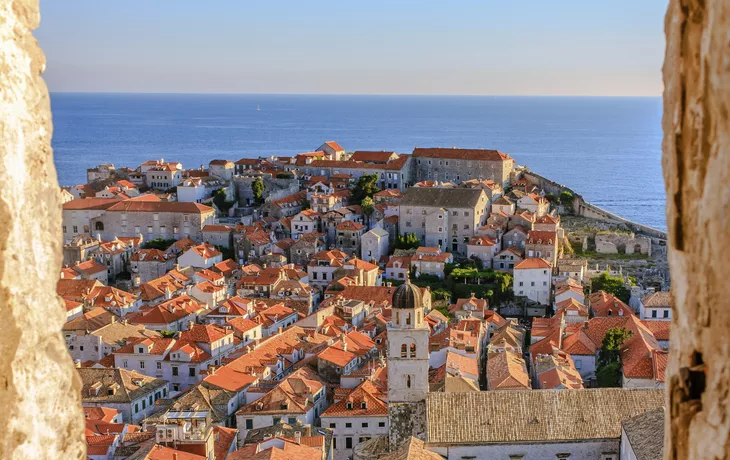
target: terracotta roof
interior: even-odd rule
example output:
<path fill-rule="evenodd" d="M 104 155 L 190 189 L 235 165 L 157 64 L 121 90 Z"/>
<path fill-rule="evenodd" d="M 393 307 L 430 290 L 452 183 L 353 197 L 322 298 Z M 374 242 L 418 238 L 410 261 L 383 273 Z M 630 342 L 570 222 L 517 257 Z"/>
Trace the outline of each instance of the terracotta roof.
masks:
<path fill-rule="evenodd" d="M 503 161 L 512 160 L 509 155 L 497 150 L 450 148 L 420 148 L 416 147 L 413 151 L 413 157 L 420 157 L 433 158 L 456 159 L 482 161 Z"/>
<path fill-rule="evenodd" d="M 350 158 L 350 160 L 354 161 L 387 163 L 393 155 L 397 156 L 396 152 L 388 151 L 355 151 Z"/>
<path fill-rule="evenodd" d="M 671 321 L 665 321 L 645 320 L 641 322 L 645 326 L 651 331 L 656 339 L 660 341 L 667 341 L 670 339 L 670 335 Z"/>
<path fill-rule="evenodd" d="M 624 316 L 633 316 L 634 312 L 632 308 L 627 305 L 615 296 L 604 291 L 598 291 L 588 295 L 588 302 L 593 313 L 597 317 Z"/>
<path fill-rule="evenodd" d="M 144 458 L 144 460 L 206 460 L 205 456 L 190 453 L 155 444 L 149 452 Z"/>
<path fill-rule="evenodd" d="M 538 231 L 532 230 L 528 232 L 527 244 L 532 244 L 555 245 L 557 242 L 557 232 L 542 231 Z"/>
<path fill-rule="evenodd" d="M 130 260 L 139 262 L 144 261 L 148 262 L 151 261 L 157 262 L 166 261 L 170 259 L 170 255 L 169 254 L 158 249 L 150 248 L 152 249 L 140 249 L 136 251 L 131 255 Z"/>
<path fill-rule="evenodd" d="M 514 266 L 514 270 L 529 269 L 551 269 L 552 267 L 550 263 L 545 260 L 541 258 L 528 258 L 521 261 Z"/>
<path fill-rule="evenodd" d="M 344 151 L 344 147 L 343 149 L 337 142 L 333 141 L 328 141 L 324 143 L 326 145 L 333 149 L 335 151 Z"/>
<path fill-rule="evenodd" d="M 204 258 L 212 258 L 223 254 L 213 246 L 208 244 L 204 243 L 190 248 Z"/>
<path fill-rule="evenodd" d="M 196 214 L 213 213 L 215 209 L 198 203 L 189 202 L 145 201 L 131 200 L 123 201 L 113 200 L 117 203 L 107 209 L 108 212 L 133 212 L 192 213 Z"/>
<path fill-rule="evenodd" d="M 114 198 L 86 198 L 82 199 L 77 199 L 67 202 L 62 205 L 62 210 L 103 210 L 108 209 L 119 202 L 119 200 Z"/>
<path fill-rule="evenodd" d="M 101 264 L 95 260 L 92 259 L 87 261 L 80 263 L 74 266 L 72 269 L 81 274 L 89 276 L 101 272 L 106 272 L 107 267 Z"/>
<path fill-rule="evenodd" d="M 229 335 L 232 335 L 232 331 L 212 324 L 202 325 L 204 324 L 194 324 L 191 328 L 180 333 L 180 340 L 187 340 L 195 342 L 211 344 L 216 341 L 220 340 Z"/>
<path fill-rule="evenodd" d="M 356 222 L 349 220 L 344 220 L 336 226 L 337 231 L 338 230 L 348 230 L 357 231 L 361 230 L 365 228 L 365 226 Z"/>
<path fill-rule="evenodd" d="M 230 226 L 224 225 L 215 225 L 207 224 L 209 225 L 205 225 L 202 229 L 203 232 L 218 232 L 227 233 L 232 231 L 233 230 Z"/>
<path fill-rule="evenodd" d="M 387 417 L 388 413 L 388 407 L 385 401 L 386 395 L 367 378 L 354 389 L 345 397 L 329 406 L 321 416 L 326 417 L 369 417 L 378 416 Z"/>
<path fill-rule="evenodd" d="M 671 308 L 671 296 L 669 291 L 659 291 L 651 294 L 642 298 L 641 301 L 644 307 L 651 308 L 661 307 L 666 308 Z"/>
<path fill-rule="evenodd" d="M 621 435 L 621 421 L 664 405 L 665 399 L 664 390 L 604 388 L 575 391 L 555 390 L 535 390 L 496 392 L 490 391 L 463 393 L 428 393 L 427 398 L 427 436 L 430 444 L 467 445 L 480 445 L 496 443 L 547 442 L 560 442 L 607 439 L 619 439 Z M 463 407 L 470 407 L 464 412 Z"/>
<path fill-rule="evenodd" d="M 487 359 L 487 378 L 490 390 L 501 390 L 530 389 L 530 381 L 525 362 L 523 358 L 517 353 L 508 350 L 503 352 L 489 353 Z"/>

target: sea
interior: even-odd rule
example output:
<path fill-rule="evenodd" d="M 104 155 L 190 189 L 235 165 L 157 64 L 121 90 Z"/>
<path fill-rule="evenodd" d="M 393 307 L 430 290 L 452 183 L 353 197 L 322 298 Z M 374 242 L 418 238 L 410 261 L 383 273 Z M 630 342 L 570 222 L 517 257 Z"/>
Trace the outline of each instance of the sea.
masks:
<path fill-rule="evenodd" d="M 201 166 L 214 159 L 237 159 L 276 155 L 288 156 L 315 149 L 325 141 L 335 140 L 347 150 L 384 150 L 410 154 L 414 147 L 449 147 L 498 149 L 513 156 L 518 164 L 569 187 L 594 204 L 638 223 L 665 230 L 665 194 L 661 166 L 661 98 L 648 97 L 562 97 L 307 95 L 144 94 L 51 93 L 54 126 L 53 141 L 56 168 L 61 185 L 84 184 L 86 169 L 102 163 L 136 167 L 145 160 L 162 158 L 181 162 L 187 169 Z"/>

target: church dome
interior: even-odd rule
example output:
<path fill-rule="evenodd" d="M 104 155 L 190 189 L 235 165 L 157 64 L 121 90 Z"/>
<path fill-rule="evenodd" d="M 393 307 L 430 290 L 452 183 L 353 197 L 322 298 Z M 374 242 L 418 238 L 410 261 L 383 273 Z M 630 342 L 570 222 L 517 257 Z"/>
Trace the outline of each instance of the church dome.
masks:
<path fill-rule="evenodd" d="M 422 293 L 419 288 L 408 281 L 406 283 L 398 287 L 393 294 L 393 300 L 392 302 L 393 308 L 400 309 L 407 309 L 422 308 Z"/>

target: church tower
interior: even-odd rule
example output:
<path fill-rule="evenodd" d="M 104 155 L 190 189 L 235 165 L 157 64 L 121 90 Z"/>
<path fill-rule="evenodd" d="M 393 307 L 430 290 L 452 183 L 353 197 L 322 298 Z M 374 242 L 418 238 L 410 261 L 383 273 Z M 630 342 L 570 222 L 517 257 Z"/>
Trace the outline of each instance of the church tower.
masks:
<path fill-rule="evenodd" d="M 393 304 L 391 320 L 387 326 L 387 346 L 388 398 L 390 429 L 390 449 L 394 450 L 413 435 L 422 438 L 425 434 L 425 402 L 429 387 L 428 377 L 429 363 L 429 328 L 424 319 L 423 294 L 419 288 L 408 281 L 396 289 L 393 296 Z"/>

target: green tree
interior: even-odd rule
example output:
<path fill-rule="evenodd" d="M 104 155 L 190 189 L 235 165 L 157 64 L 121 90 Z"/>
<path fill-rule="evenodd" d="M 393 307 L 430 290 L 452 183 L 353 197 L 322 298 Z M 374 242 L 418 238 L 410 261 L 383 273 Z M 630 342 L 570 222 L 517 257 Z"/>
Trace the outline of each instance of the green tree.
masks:
<path fill-rule="evenodd" d="M 174 239 L 167 239 L 157 238 L 143 243 L 142 247 L 146 249 L 158 249 L 164 251 L 166 250 L 177 241 Z"/>
<path fill-rule="evenodd" d="M 283 173 L 277 173 L 276 178 L 279 179 L 289 179 L 293 178 L 293 175 L 291 173 L 285 172 L 281 172 Z"/>
<path fill-rule="evenodd" d="M 225 189 L 222 188 L 217 190 L 213 194 L 213 201 L 216 207 L 220 210 L 222 214 L 227 215 L 229 210 L 235 203 L 235 201 L 230 201 L 226 200 L 227 195 Z"/>
<path fill-rule="evenodd" d="M 559 199 L 561 204 L 565 206 L 572 206 L 572 201 L 573 203 L 574 196 L 572 192 L 568 190 L 563 190 L 560 195 Z"/>
<path fill-rule="evenodd" d="M 162 338 L 175 338 L 173 337 L 177 334 L 176 333 L 175 331 L 167 330 L 161 330 L 160 333 Z"/>
<path fill-rule="evenodd" d="M 607 331 L 598 354 L 596 370 L 596 377 L 600 387 L 616 387 L 620 386 L 621 376 L 621 366 L 620 351 L 623 344 L 632 336 L 632 332 L 624 328 L 612 328 Z"/>
<path fill-rule="evenodd" d="M 396 238 L 395 247 L 397 249 L 405 249 L 405 250 L 418 248 L 420 245 L 420 241 L 416 235 L 411 233 L 408 233 L 401 235 Z"/>
<path fill-rule="evenodd" d="M 603 272 L 597 277 L 591 278 L 591 287 L 594 292 L 597 291 L 602 290 L 610 294 L 612 294 L 627 304 L 630 297 L 630 289 L 625 286 L 623 278 L 612 276 L 607 272 Z"/>
<path fill-rule="evenodd" d="M 351 201 L 352 204 L 360 204 L 365 197 L 371 197 L 380 190 L 377 185 L 378 179 L 378 174 L 370 174 L 368 175 L 364 175 L 359 178 L 352 190 Z"/>
<path fill-rule="evenodd" d="M 251 186 L 254 198 L 256 204 L 260 204 L 264 201 L 263 197 L 264 185 L 263 180 L 258 176 L 253 182 Z"/>
<path fill-rule="evenodd" d="M 370 219 L 375 210 L 374 203 L 371 197 L 367 196 L 361 200 L 361 205 L 360 203 L 362 213 L 366 218 L 366 222 L 369 229 L 370 227 Z"/>

